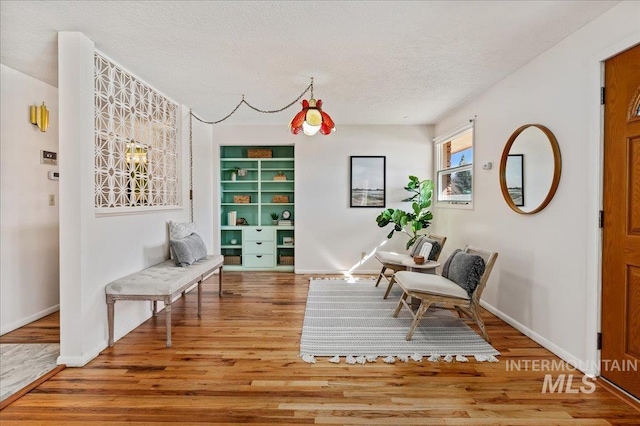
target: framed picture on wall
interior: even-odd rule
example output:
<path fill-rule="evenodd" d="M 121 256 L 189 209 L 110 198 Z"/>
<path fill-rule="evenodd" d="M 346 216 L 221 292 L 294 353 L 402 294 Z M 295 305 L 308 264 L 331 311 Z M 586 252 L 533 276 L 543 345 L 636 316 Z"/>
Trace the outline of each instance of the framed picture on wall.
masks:
<path fill-rule="evenodd" d="M 507 159 L 505 176 L 507 188 L 510 196 L 516 206 L 524 206 L 525 195 L 524 192 L 524 154 L 510 154 Z"/>
<path fill-rule="evenodd" d="M 378 208 L 386 206 L 386 156 L 350 156 L 350 207 Z"/>

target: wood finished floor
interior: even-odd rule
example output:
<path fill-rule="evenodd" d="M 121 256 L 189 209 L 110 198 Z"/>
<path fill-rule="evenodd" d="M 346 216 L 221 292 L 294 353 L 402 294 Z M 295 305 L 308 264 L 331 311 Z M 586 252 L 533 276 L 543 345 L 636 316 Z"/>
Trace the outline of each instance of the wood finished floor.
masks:
<path fill-rule="evenodd" d="M 60 343 L 59 312 L 55 312 L 47 316 L 13 331 L 0 336 L 0 344 L 8 344 L 51 343 Z"/>
<path fill-rule="evenodd" d="M 309 277 L 282 273 L 225 273 L 225 295 L 218 298 L 216 277 L 205 284 L 203 317 L 199 320 L 195 314 L 197 298 L 194 291 L 173 304 L 173 348 L 165 348 L 164 313 L 160 313 L 117 342 L 83 368 L 68 368 L 0 412 L 1 424 L 191 424 L 339 424 L 466 425 L 640 425 L 640 413 L 600 386 L 591 394 L 541 394 L 544 372 L 506 372 L 506 360 L 558 360 L 552 354 L 490 314 L 483 313 L 494 346 L 502 353 L 499 363 L 403 363 L 388 365 L 380 362 L 363 365 L 332 364 L 325 361 L 312 365 L 303 363 L 298 355 Z"/>

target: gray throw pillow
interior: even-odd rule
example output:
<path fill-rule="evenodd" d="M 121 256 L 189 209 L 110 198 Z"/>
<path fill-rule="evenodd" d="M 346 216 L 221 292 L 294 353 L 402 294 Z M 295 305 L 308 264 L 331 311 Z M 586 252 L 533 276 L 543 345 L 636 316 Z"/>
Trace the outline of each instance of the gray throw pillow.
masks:
<path fill-rule="evenodd" d="M 176 239 L 174 240 L 182 239 L 192 234 L 198 232 L 195 222 L 183 222 L 169 221 L 169 239 Z M 170 258 L 175 260 L 176 258 L 174 251 L 170 245 Z"/>
<path fill-rule="evenodd" d="M 186 240 L 187 239 L 171 239 L 170 242 L 171 251 L 173 252 L 174 256 L 174 260 L 177 266 L 185 267 L 194 263 L 196 259 L 193 253 Z"/>
<path fill-rule="evenodd" d="M 464 252 L 457 248 L 447 260 L 443 266 L 442 276 L 454 282 L 466 291 L 469 296 L 474 292 L 485 270 L 485 262 L 481 256 L 469 254 Z"/>
<path fill-rule="evenodd" d="M 413 257 L 414 256 L 418 253 L 420 253 L 420 250 L 423 244 L 424 236 L 419 236 L 411 248 L 409 252 L 409 256 Z"/>
<path fill-rule="evenodd" d="M 192 234 L 184 238 L 184 240 L 194 256 L 196 261 L 204 259 L 207 257 L 207 249 L 205 244 L 201 237 L 196 233 L 192 233 Z"/>
<path fill-rule="evenodd" d="M 442 248 L 439 242 L 435 240 L 425 237 L 422 242 L 427 242 L 432 244 L 432 247 L 427 259 L 428 260 L 435 260 L 438 256 Z"/>
<path fill-rule="evenodd" d="M 186 237 L 197 231 L 197 227 L 195 222 L 183 222 L 169 221 L 169 239 L 181 239 Z"/>

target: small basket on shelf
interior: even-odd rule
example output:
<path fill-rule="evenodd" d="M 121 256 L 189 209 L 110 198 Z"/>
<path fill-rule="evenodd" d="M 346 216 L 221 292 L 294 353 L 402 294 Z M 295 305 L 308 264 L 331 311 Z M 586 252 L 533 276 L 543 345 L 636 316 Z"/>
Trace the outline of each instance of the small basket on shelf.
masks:
<path fill-rule="evenodd" d="M 289 196 L 285 195 L 273 195 L 272 198 L 272 203 L 289 203 Z"/>
<path fill-rule="evenodd" d="M 224 265 L 242 265 L 241 256 L 233 255 L 225 255 L 224 258 Z"/>
<path fill-rule="evenodd" d="M 251 203 L 251 196 L 247 195 L 234 195 L 233 199 L 235 204 L 246 204 Z"/>
<path fill-rule="evenodd" d="M 281 171 L 277 173 L 273 178 L 274 181 L 286 181 L 287 179 L 286 174 L 285 176 L 284 172 Z"/>
<path fill-rule="evenodd" d="M 272 158 L 272 150 L 268 149 L 248 149 L 248 158 Z"/>
<path fill-rule="evenodd" d="M 286 255 L 280 255 L 279 258 L 279 262 L 278 260 L 279 265 L 294 265 L 294 256 Z"/>

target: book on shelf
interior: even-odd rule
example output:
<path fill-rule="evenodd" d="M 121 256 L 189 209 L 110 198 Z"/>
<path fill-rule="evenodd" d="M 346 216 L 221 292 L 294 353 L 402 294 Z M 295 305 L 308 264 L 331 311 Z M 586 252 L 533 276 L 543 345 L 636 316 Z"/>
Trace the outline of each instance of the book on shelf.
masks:
<path fill-rule="evenodd" d="M 279 226 L 291 226 L 293 225 L 293 221 L 291 220 L 279 220 L 278 223 Z"/>

